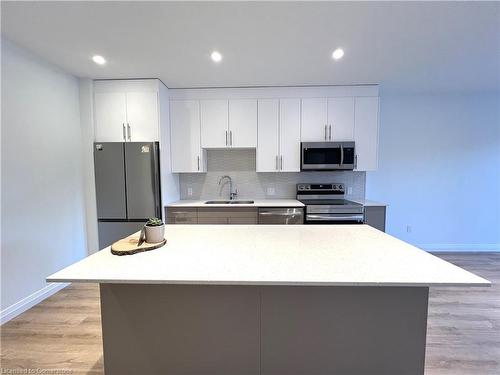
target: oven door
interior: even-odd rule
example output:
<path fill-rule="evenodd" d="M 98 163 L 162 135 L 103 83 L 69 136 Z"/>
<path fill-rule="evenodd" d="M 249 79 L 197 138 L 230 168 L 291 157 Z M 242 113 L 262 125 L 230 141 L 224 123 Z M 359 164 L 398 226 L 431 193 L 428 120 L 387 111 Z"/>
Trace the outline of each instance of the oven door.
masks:
<path fill-rule="evenodd" d="M 301 145 L 301 171 L 327 170 L 352 170 L 354 167 L 354 142 L 303 142 Z"/>
<path fill-rule="evenodd" d="M 363 224 L 364 220 L 364 216 L 363 213 L 309 213 L 306 215 L 305 222 L 307 224 Z"/>

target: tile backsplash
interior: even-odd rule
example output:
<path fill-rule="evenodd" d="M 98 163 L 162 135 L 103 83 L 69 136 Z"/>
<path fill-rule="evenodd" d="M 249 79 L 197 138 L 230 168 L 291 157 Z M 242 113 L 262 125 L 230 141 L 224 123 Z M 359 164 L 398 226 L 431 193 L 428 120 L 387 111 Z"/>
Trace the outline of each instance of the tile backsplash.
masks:
<path fill-rule="evenodd" d="M 365 198 L 365 172 L 342 171 L 328 172 L 309 172 L 291 173 L 287 172 L 273 173 L 257 173 L 255 150 L 249 150 L 209 150 L 207 154 L 208 160 L 208 173 L 196 173 L 180 174 L 180 181 L 181 199 L 210 199 L 227 198 L 229 194 L 229 184 L 218 185 L 219 178 L 224 175 L 228 175 L 232 178 L 234 186 L 238 191 L 238 199 L 292 198 L 296 197 L 296 184 L 302 182 L 318 183 L 323 182 L 329 182 L 344 183 L 346 187 L 346 194 L 352 199 Z"/>

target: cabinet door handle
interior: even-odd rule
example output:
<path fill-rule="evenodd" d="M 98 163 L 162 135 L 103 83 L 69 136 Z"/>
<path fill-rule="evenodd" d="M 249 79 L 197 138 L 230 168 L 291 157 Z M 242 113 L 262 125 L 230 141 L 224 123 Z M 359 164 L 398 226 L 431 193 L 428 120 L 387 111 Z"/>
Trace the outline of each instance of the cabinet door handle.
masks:
<path fill-rule="evenodd" d="M 234 145 L 233 144 L 233 142 L 232 131 L 228 132 L 230 133 L 230 146 Z"/>
<path fill-rule="evenodd" d="M 122 123 L 122 128 L 123 140 L 126 141 L 126 134 L 125 123 Z"/>
<path fill-rule="evenodd" d="M 200 170 L 200 156 L 198 156 L 197 159 L 197 168 L 199 172 Z"/>
<path fill-rule="evenodd" d="M 275 162 L 276 166 L 275 169 L 278 170 L 279 170 L 279 166 L 278 155 L 276 155 L 276 164 Z"/>
<path fill-rule="evenodd" d="M 324 132 L 324 139 L 327 140 L 327 126 L 325 123 Z"/>
<path fill-rule="evenodd" d="M 131 128 L 129 123 L 127 123 L 128 136 L 128 140 L 131 141 Z"/>
<path fill-rule="evenodd" d="M 281 154 L 280 159 L 280 170 L 283 170 L 283 158 Z"/>
<path fill-rule="evenodd" d="M 226 129 L 225 136 L 225 145 L 228 146 L 228 132 Z"/>
<path fill-rule="evenodd" d="M 331 131 L 332 125 L 329 125 L 329 140 L 333 139 L 332 138 L 331 136 L 332 130 Z"/>

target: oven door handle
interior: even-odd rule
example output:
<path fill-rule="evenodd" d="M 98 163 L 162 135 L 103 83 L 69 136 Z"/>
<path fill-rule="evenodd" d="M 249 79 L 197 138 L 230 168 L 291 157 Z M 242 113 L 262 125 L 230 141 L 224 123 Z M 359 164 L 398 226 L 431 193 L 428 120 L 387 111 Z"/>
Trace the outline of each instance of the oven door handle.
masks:
<path fill-rule="evenodd" d="M 342 166 L 344 163 L 344 150 L 343 145 L 340 145 L 341 149 L 341 156 L 340 165 Z"/>
<path fill-rule="evenodd" d="M 334 216 L 330 215 L 326 215 L 308 214 L 306 217 L 307 220 L 316 221 L 347 221 L 360 222 L 364 221 L 364 217 L 362 214 L 352 215 L 336 215 Z"/>

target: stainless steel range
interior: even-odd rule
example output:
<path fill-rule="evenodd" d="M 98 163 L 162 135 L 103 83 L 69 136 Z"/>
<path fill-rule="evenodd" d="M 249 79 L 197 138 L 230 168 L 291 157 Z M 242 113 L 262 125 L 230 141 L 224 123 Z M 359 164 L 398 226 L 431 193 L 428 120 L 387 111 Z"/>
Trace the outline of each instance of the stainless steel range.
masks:
<path fill-rule="evenodd" d="M 364 209 L 363 205 L 345 199 L 345 185 L 341 183 L 317 184 L 301 183 L 297 185 L 297 199 L 305 204 L 305 224 L 362 224 L 364 221 Z"/>

